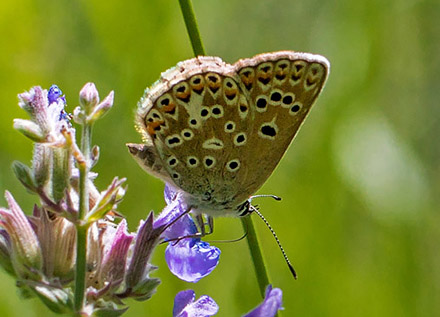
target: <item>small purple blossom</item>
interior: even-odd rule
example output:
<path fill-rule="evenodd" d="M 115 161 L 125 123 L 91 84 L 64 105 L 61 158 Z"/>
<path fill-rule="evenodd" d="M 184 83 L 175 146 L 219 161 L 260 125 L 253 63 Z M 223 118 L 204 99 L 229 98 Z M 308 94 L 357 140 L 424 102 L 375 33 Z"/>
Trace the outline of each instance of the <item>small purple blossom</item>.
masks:
<path fill-rule="evenodd" d="M 172 241 L 167 247 L 165 253 L 165 258 L 169 268 L 172 273 L 184 281 L 196 283 L 202 278 L 210 274 L 218 264 L 219 258 L 221 252 L 218 248 L 209 245 L 209 243 L 201 241 L 200 239 L 188 238 L 180 241 L 175 245 Z"/>
<path fill-rule="evenodd" d="M 14 128 L 21 132 L 26 136 L 38 143 L 45 143 L 52 146 L 59 147 L 65 146 L 65 138 L 61 132 L 64 130 L 70 130 L 70 126 L 69 117 L 64 109 L 66 104 L 64 96 L 61 96 L 62 92 L 56 85 L 52 85 L 49 91 L 45 90 L 38 86 L 32 87 L 29 91 L 18 95 L 19 99 L 19 106 L 27 112 L 30 116 L 30 120 L 18 119 L 14 119 Z"/>
<path fill-rule="evenodd" d="M 201 296 L 199 299 L 195 300 L 195 292 L 192 290 L 186 290 L 178 293 L 175 298 L 174 302 L 173 313 L 173 317 L 206 317 L 215 315 L 218 311 L 219 308 L 215 301 L 210 297 L 206 295 Z"/>
<path fill-rule="evenodd" d="M 114 92 L 112 91 L 100 102 L 99 94 L 94 83 L 86 83 L 80 92 L 80 104 L 81 106 L 74 109 L 73 116 L 74 121 L 78 123 L 84 122 L 93 123 L 104 115 L 112 108 L 114 100 Z"/>
<path fill-rule="evenodd" d="M 282 293 L 281 289 L 277 288 L 272 288 L 272 286 L 268 284 L 266 291 L 265 298 L 262 303 L 253 310 L 242 317 L 270 317 L 275 316 L 278 310 L 282 309 Z"/>
<path fill-rule="evenodd" d="M 177 241 L 171 241 L 166 249 L 165 256 L 166 261 L 171 272 L 179 278 L 188 282 L 197 282 L 202 278 L 210 274 L 217 265 L 221 251 L 216 246 L 210 246 L 208 242 L 204 242 L 199 238 L 185 238 Z M 194 235 L 198 232 L 195 224 L 190 215 L 185 213 L 187 207 L 182 201 L 178 192 L 168 184 L 165 187 L 165 199 L 168 204 L 155 222 L 155 226 L 159 224 L 175 222 L 164 232 L 163 237 L 168 240 L 178 239 L 182 237 Z"/>
<path fill-rule="evenodd" d="M 66 97 L 62 96 L 62 92 L 60 88 L 56 85 L 55 84 L 51 86 L 48 92 L 48 96 L 47 96 L 49 104 L 49 105 L 60 100 L 62 100 L 65 104 L 65 98 Z"/>

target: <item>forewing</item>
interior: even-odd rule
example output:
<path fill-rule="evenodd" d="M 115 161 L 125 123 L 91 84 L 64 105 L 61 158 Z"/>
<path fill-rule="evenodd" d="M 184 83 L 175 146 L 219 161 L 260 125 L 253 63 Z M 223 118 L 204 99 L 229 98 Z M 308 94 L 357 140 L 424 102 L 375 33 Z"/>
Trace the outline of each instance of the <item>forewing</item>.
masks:
<path fill-rule="evenodd" d="M 246 146 L 249 135 L 249 124 L 252 120 L 249 104 L 238 83 L 239 80 L 232 65 L 224 63 L 221 59 L 212 57 L 199 57 L 179 63 L 177 67 L 163 74 L 161 79 L 147 92 L 139 107 L 137 118 L 139 130 L 143 131 L 145 142 L 153 143 L 161 160 L 161 164 L 175 184 L 186 192 L 212 204 L 213 208 L 226 209 L 235 196 L 238 187 L 235 180 L 245 178 L 246 171 L 241 164 L 241 157 L 246 157 Z"/>
<path fill-rule="evenodd" d="M 247 167 L 247 172 L 244 178 L 239 180 L 241 188 L 236 197 L 237 201 L 245 200 L 248 195 L 257 191 L 264 183 L 276 167 L 307 116 L 312 106 L 323 88 L 329 72 L 329 63 L 324 57 L 317 55 L 282 51 L 280 52 L 261 54 L 249 59 L 240 60 L 234 66 L 240 78 L 240 85 L 248 100 L 249 107 L 254 114 L 252 125 L 252 129 L 249 134 L 246 154 L 242 158 L 242 163 Z"/>

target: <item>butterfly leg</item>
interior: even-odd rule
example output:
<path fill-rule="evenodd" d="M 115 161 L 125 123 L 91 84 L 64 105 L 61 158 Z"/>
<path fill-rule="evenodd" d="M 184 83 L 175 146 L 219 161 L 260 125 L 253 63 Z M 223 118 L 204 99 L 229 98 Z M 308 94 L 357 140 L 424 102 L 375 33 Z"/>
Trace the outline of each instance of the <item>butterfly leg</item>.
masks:
<path fill-rule="evenodd" d="M 197 232 L 193 234 L 183 236 L 171 239 L 167 239 L 166 241 L 163 241 L 163 243 L 168 242 L 174 242 L 174 244 L 176 244 L 182 240 L 184 239 L 191 238 L 201 238 L 205 236 L 213 233 L 213 218 L 209 216 L 207 218 L 207 223 L 205 223 L 205 220 L 201 214 L 197 214 L 199 215 L 194 216 L 194 221 L 199 232 Z M 171 225 L 183 216 L 183 215 L 188 214 L 192 207 L 190 207 L 182 214 L 176 219 L 173 221 Z M 206 231 L 206 229 L 206 224 L 210 230 Z"/>
<path fill-rule="evenodd" d="M 195 216 L 195 220 L 200 230 L 199 235 L 200 237 L 204 237 L 205 236 L 213 233 L 214 226 L 213 217 L 209 216 L 207 216 L 207 222 L 206 224 L 202 214 L 199 214 Z M 208 231 L 206 231 L 206 225 L 208 225 Z"/>

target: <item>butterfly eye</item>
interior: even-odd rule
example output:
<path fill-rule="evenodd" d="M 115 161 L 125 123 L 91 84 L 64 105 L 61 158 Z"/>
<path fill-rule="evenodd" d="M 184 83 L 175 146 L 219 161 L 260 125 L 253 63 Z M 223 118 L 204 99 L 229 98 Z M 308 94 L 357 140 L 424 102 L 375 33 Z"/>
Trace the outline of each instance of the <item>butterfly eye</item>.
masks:
<path fill-rule="evenodd" d="M 291 70 L 290 83 L 293 85 L 297 84 L 300 81 L 304 74 L 305 69 L 307 65 L 308 64 L 304 61 L 300 60 L 296 61 L 295 61 L 293 65 Z"/>
<path fill-rule="evenodd" d="M 204 121 L 210 117 L 210 109 L 208 107 L 204 106 L 200 111 L 200 115 Z"/>
<path fill-rule="evenodd" d="M 290 70 L 290 65 L 289 61 L 285 60 L 280 60 L 282 61 L 278 61 L 275 67 L 275 79 L 280 83 L 284 82 Z"/>
<path fill-rule="evenodd" d="M 188 141 L 192 139 L 194 137 L 194 133 L 189 129 L 183 129 L 181 133 L 181 137 L 182 136 L 184 140 Z"/>
<path fill-rule="evenodd" d="M 322 77 L 323 73 L 323 68 L 322 64 L 314 63 L 309 68 L 306 78 L 304 82 L 304 87 L 306 90 L 310 90 L 314 88 Z"/>
<path fill-rule="evenodd" d="M 283 108 L 289 108 L 295 100 L 295 95 L 292 93 L 287 93 L 283 96 L 282 101 L 282 103 L 281 104 Z"/>
<path fill-rule="evenodd" d="M 237 171 L 240 167 L 240 161 L 238 159 L 234 159 L 227 162 L 226 167 L 228 171 L 233 172 Z"/>
<path fill-rule="evenodd" d="M 253 85 L 255 77 L 255 73 L 254 69 L 250 67 L 246 67 L 240 71 L 240 78 L 246 89 L 249 91 L 253 88 Z"/>
<path fill-rule="evenodd" d="M 175 101 L 172 98 L 170 94 L 167 94 L 158 99 L 158 100 L 156 104 L 158 109 L 160 109 L 166 114 L 177 120 L 176 105 Z"/>
<path fill-rule="evenodd" d="M 199 163 L 199 161 L 197 157 L 193 156 L 188 156 L 187 161 L 187 165 L 191 168 L 197 167 Z"/>
<path fill-rule="evenodd" d="M 276 124 L 273 122 L 266 122 L 261 125 L 259 130 L 258 132 L 259 136 L 263 138 L 272 140 L 275 139 L 276 136 L 278 132 L 278 128 Z"/>
<path fill-rule="evenodd" d="M 246 134 L 243 132 L 239 133 L 234 137 L 234 143 L 236 146 L 240 146 L 246 144 L 246 139 L 247 141 Z"/>
<path fill-rule="evenodd" d="M 231 121 L 229 121 L 225 123 L 224 130 L 225 132 L 230 133 L 235 131 L 235 122 Z"/>
<path fill-rule="evenodd" d="M 261 95 L 257 97 L 256 104 L 256 110 L 259 112 L 263 112 L 267 110 L 267 106 L 268 102 L 267 100 L 267 96 L 263 95 Z"/>
<path fill-rule="evenodd" d="M 233 104 L 238 100 L 238 96 L 239 90 L 238 92 L 237 84 L 230 78 L 226 78 L 224 81 L 223 85 L 224 97 L 227 104 Z"/>
<path fill-rule="evenodd" d="M 221 86 L 221 79 L 219 75 L 215 73 L 208 73 L 206 76 L 206 81 L 209 89 L 212 94 L 215 95 L 219 90 Z"/>
<path fill-rule="evenodd" d="M 293 116 L 297 114 L 302 108 L 302 104 L 299 102 L 295 102 L 295 104 L 294 104 L 290 107 L 289 114 Z"/>
<path fill-rule="evenodd" d="M 198 120 L 194 118 L 189 118 L 188 121 L 189 126 L 193 128 L 197 128 L 196 129 L 200 127 L 200 124 Z"/>
<path fill-rule="evenodd" d="M 258 81 L 263 87 L 268 85 L 270 82 L 272 78 L 272 74 L 273 66 L 271 63 L 267 62 L 268 63 L 263 63 L 258 66 L 258 68 L 256 76 Z"/>
<path fill-rule="evenodd" d="M 280 105 L 282 97 L 282 92 L 280 90 L 276 89 L 271 92 L 270 99 L 270 104 L 274 106 Z"/>
<path fill-rule="evenodd" d="M 173 90 L 176 97 L 176 98 L 185 103 L 187 103 L 190 101 L 191 93 L 188 85 L 186 82 L 182 82 L 178 84 L 173 88 Z"/>
<path fill-rule="evenodd" d="M 198 94 L 201 95 L 204 89 L 204 79 L 202 75 L 196 75 L 191 78 L 190 83 L 192 90 Z"/>
<path fill-rule="evenodd" d="M 175 134 L 168 136 L 165 140 L 167 145 L 171 148 L 181 145 L 183 142 L 182 138 L 177 134 Z"/>
<path fill-rule="evenodd" d="M 160 107 L 161 106 L 165 106 L 169 105 L 170 101 L 170 98 L 167 96 L 165 96 L 160 99 L 162 100 L 159 100 Z"/>
<path fill-rule="evenodd" d="M 216 106 L 212 107 L 211 111 L 212 115 L 212 117 L 217 119 L 223 117 L 224 111 L 223 112 L 223 107 L 220 105 L 214 105 Z"/>
<path fill-rule="evenodd" d="M 214 167 L 214 166 L 216 162 L 215 158 L 211 156 L 205 156 L 203 161 L 204 165 L 207 169 L 209 169 L 213 167 Z"/>
<path fill-rule="evenodd" d="M 171 167 L 175 167 L 178 163 L 178 161 L 174 156 L 170 156 L 167 160 L 167 164 Z"/>
<path fill-rule="evenodd" d="M 245 119 L 248 113 L 249 109 L 247 104 L 242 103 L 238 108 L 239 110 L 239 115 L 241 119 Z"/>

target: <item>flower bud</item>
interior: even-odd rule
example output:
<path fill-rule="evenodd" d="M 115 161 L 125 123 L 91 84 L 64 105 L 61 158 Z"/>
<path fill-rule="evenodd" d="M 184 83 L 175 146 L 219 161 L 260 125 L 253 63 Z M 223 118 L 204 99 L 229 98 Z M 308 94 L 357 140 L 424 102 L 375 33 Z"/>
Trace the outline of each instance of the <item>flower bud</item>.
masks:
<path fill-rule="evenodd" d="M 36 278 L 41 270 L 43 263 L 42 255 L 40 245 L 36 234 L 27 218 L 10 193 L 6 191 L 5 196 L 10 209 L 0 208 L 1 227 L 6 231 L 10 240 L 11 249 L 10 254 L 15 273 L 22 279 L 32 279 Z"/>
<path fill-rule="evenodd" d="M 95 83 L 86 83 L 80 92 L 80 99 L 79 97 L 80 104 L 87 114 L 91 113 L 92 112 L 94 107 L 99 103 L 99 94 L 94 84 Z"/>
<path fill-rule="evenodd" d="M 104 116 L 111 108 L 113 106 L 114 98 L 114 91 L 111 91 L 107 97 L 100 103 L 96 106 L 91 114 L 88 119 L 88 120 L 93 122 Z"/>
<path fill-rule="evenodd" d="M 34 177 L 30 168 L 24 164 L 18 161 L 14 161 L 12 165 L 12 168 L 18 180 L 28 189 L 32 191 L 35 191 L 37 186 L 36 185 L 34 179 Z"/>
<path fill-rule="evenodd" d="M 45 136 L 39 125 L 29 120 L 19 119 L 14 119 L 13 122 L 13 127 L 24 135 L 30 139 L 35 142 L 44 142 L 45 140 Z"/>

